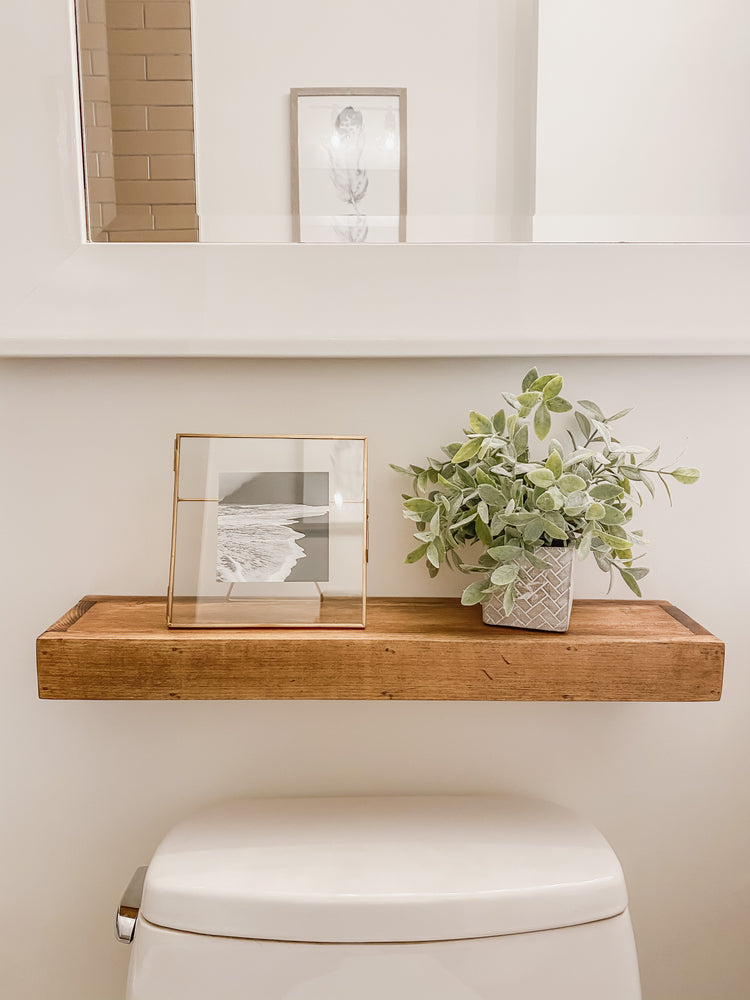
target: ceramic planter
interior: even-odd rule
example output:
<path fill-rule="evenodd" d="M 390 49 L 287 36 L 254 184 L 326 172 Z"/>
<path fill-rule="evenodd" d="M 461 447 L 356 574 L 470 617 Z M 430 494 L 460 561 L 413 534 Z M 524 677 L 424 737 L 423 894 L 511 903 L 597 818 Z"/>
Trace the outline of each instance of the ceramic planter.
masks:
<path fill-rule="evenodd" d="M 575 553 L 575 548 L 550 547 L 537 550 L 539 555 L 549 564 L 549 569 L 536 569 L 526 565 L 518 588 L 519 594 L 510 615 L 504 615 L 502 595 L 495 596 L 483 606 L 483 621 L 490 625 L 560 632 L 568 630 L 572 600 L 572 582 Z"/>

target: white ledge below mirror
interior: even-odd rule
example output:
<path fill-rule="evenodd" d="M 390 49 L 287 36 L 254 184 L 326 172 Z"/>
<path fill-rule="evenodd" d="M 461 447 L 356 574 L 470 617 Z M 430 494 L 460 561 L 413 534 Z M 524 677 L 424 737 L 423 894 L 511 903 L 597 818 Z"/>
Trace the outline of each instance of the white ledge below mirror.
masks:
<path fill-rule="evenodd" d="M 4 319 L 0 335 L 0 357 L 414 357 L 567 355 L 750 355 L 750 245 L 555 244 L 346 246 L 182 244 L 82 245 L 55 267 Z"/>

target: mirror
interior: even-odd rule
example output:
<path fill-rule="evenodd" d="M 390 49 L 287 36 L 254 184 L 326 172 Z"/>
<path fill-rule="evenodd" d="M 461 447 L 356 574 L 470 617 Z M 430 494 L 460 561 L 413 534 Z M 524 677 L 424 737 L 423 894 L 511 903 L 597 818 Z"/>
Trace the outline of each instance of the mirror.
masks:
<path fill-rule="evenodd" d="M 150 0 L 76 0 L 89 236 L 100 242 L 187 241 L 242 243 L 335 242 L 491 243 L 522 242 L 750 242 L 750 134 L 740 126 L 740 95 L 750 90 L 750 5 L 741 0 L 489 0 Z"/>

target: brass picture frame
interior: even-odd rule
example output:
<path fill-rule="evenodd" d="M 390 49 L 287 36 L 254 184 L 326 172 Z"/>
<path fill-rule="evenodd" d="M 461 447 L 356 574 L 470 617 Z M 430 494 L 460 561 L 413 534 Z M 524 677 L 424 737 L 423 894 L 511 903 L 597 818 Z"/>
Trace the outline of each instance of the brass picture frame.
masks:
<path fill-rule="evenodd" d="M 291 193 L 293 241 L 307 243 L 406 243 L 407 186 L 407 88 L 367 87 L 324 87 L 320 88 L 292 88 L 290 94 Z"/>
<path fill-rule="evenodd" d="M 175 441 L 173 510 L 166 625 L 171 628 L 364 628 L 366 611 L 367 519 L 367 438 L 362 436 L 177 434 Z"/>

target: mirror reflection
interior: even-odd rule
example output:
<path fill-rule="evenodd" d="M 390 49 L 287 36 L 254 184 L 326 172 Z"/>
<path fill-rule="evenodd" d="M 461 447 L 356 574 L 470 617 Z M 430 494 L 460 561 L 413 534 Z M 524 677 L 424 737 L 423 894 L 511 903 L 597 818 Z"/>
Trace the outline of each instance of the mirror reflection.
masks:
<path fill-rule="evenodd" d="M 259 243 L 312 242 L 744 242 L 750 240 L 750 136 L 741 126 L 740 95 L 750 90 L 750 5 L 741 0 L 490 0 L 274 0 L 76 0 L 89 238 L 97 242 L 189 241 Z"/>

